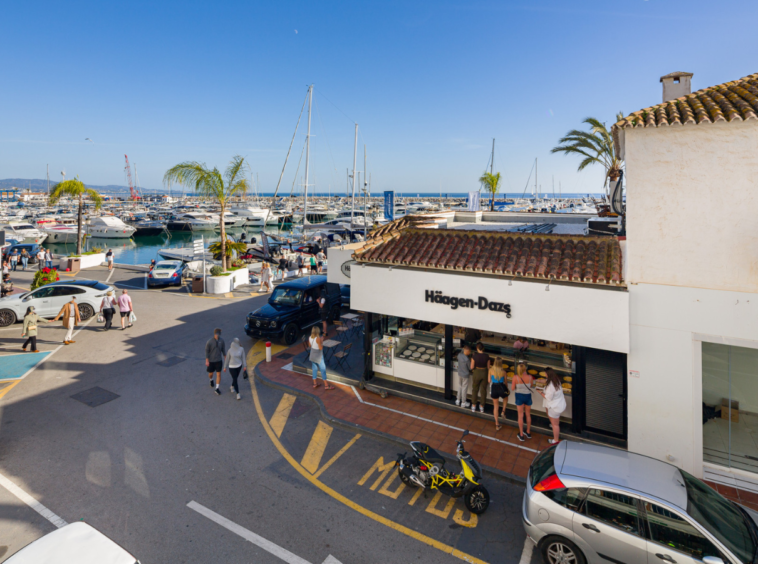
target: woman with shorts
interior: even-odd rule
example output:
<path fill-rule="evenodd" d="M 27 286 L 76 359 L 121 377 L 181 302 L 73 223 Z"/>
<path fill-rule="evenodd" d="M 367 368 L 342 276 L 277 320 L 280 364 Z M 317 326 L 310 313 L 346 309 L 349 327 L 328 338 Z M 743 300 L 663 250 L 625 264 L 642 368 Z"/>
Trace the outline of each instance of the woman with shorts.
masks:
<path fill-rule="evenodd" d="M 507 401 L 508 394 L 507 385 L 505 381 L 505 371 L 503 368 L 503 363 L 502 358 L 496 357 L 493 365 L 489 371 L 490 394 L 494 404 L 494 414 L 496 430 L 500 430 L 501 426 L 498 420 L 498 414 L 500 410 L 500 399 L 503 399 L 503 417 L 505 417 L 505 405 Z"/>
<path fill-rule="evenodd" d="M 515 401 L 518 413 L 518 419 L 519 433 L 516 437 L 522 442 L 527 439 L 531 439 L 530 431 L 531 425 L 531 409 L 532 401 L 531 386 L 533 382 L 533 377 L 527 373 L 527 368 L 524 362 L 520 361 L 517 367 L 517 373 L 514 377 L 512 383 L 512 390 L 515 394 Z M 526 430 L 524 433 L 524 418 L 526 418 Z"/>
<path fill-rule="evenodd" d="M 546 370 L 547 376 L 547 384 L 544 392 L 539 392 L 545 399 L 544 403 L 553 432 L 553 438 L 548 441 L 550 445 L 557 444 L 560 440 L 560 417 L 562 413 L 567 407 L 560 379 L 556 372 L 551 367 Z"/>

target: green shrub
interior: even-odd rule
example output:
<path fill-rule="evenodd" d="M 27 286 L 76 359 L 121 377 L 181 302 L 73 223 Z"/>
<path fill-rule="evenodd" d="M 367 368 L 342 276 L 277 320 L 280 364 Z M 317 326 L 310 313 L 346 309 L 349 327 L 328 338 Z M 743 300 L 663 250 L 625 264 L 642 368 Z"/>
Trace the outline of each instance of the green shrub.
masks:
<path fill-rule="evenodd" d="M 90 252 L 84 254 L 98 254 L 103 252 L 104 250 L 104 248 L 98 247 L 92 247 L 90 250 Z"/>
<path fill-rule="evenodd" d="M 219 276 L 223 273 L 223 269 L 219 266 L 213 266 L 210 270 L 211 275 L 214 276 Z"/>
<path fill-rule="evenodd" d="M 33 291 L 40 287 L 50 283 L 55 282 L 59 280 L 58 272 L 54 269 L 45 268 L 37 271 L 31 284 L 30 289 Z"/>

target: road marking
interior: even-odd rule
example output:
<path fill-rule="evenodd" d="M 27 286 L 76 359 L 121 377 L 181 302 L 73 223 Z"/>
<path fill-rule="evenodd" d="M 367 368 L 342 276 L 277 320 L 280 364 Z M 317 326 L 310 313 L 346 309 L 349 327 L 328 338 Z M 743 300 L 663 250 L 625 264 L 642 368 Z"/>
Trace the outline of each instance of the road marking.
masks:
<path fill-rule="evenodd" d="M 313 474 L 318 470 L 322 457 L 333 429 L 320 420 L 312 436 L 301 463 L 304 468 Z"/>
<path fill-rule="evenodd" d="M 444 509 L 441 510 L 436 508 L 437 504 L 442 497 L 442 493 L 438 491 L 433 498 L 426 508 L 426 512 L 427 512 L 440 517 L 444 519 L 447 519 L 455 503 L 456 499 L 451 497 L 448 502 Z"/>
<path fill-rule="evenodd" d="M 385 495 L 391 498 L 396 500 L 400 495 L 406 486 L 402 481 L 395 491 L 391 491 L 389 488 L 393 483 L 395 479 L 399 477 L 398 472 L 392 472 L 389 477 L 386 481 L 378 491 L 378 493 Z"/>
<path fill-rule="evenodd" d="M 364 485 L 371 475 L 377 470 L 380 474 L 379 476 L 369 489 L 375 491 L 381 482 L 386 478 L 389 473 L 395 466 L 395 461 L 390 461 L 385 463 L 381 455 L 378 460 L 358 482 L 357 484 L 360 486 Z"/>
<path fill-rule="evenodd" d="M 427 545 L 472 564 L 487 564 L 486 562 L 460 550 L 382 516 L 354 502 L 314 477 L 297 462 L 283 446 L 270 427 L 264 415 L 253 377 L 249 378 L 255 408 L 262 426 L 272 443 L 286 461 L 302 476 L 316 487 L 331 497 L 362 515 Z"/>
<path fill-rule="evenodd" d="M 0 391 L 0 399 L 1 399 L 14 387 L 21 381 L 19 380 L 14 380 L 16 381 L 11 381 L 11 383 L 1 390 Z"/>
<path fill-rule="evenodd" d="M 519 564 L 530 564 L 532 557 L 534 547 L 534 543 L 527 537 L 525 540 L 524 547 L 521 556 Z"/>
<path fill-rule="evenodd" d="M 39 502 L 34 498 L 23 490 L 2 474 L 0 474 L 0 484 L 19 499 L 30 507 L 58 528 L 65 527 L 68 523 Z"/>
<path fill-rule="evenodd" d="M 194 501 L 192 501 L 186 506 L 214 522 L 280 559 L 289 564 L 310 564 L 309 562 L 274 543 L 231 521 Z M 342 564 L 330 554 L 322 564 Z"/>
<path fill-rule="evenodd" d="M 341 456 L 362 436 L 360 434 L 356 434 L 343 448 L 339 451 L 323 466 L 314 474 L 314 478 L 317 478 L 321 475 Z"/>
<path fill-rule="evenodd" d="M 281 435 L 285 426 L 292 408 L 296 399 L 295 395 L 289 394 L 284 394 L 274 414 L 269 422 L 277 437 L 281 437 Z"/>

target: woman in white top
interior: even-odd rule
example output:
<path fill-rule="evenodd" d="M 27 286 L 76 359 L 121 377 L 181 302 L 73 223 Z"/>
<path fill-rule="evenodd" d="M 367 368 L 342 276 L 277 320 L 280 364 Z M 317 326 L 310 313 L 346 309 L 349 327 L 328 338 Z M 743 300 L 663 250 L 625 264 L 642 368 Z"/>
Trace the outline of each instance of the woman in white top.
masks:
<path fill-rule="evenodd" d="M 324 382 L 324 386 L 327 391 L 335 388 L 328 383 L 323 352 L 323 345 L 320 328 L 317 325 L 312 328 L 311 336 L 309 340 L 310 344 L 310 353 L 309 358 L 312 364 L 313 389 L 319 386 L 317 378 L 319 368 L 321 371 L 321 375 Z"/>
<path fill-rule="evenodd" d="M 237 401 L 241 399 L 238 384 L 238 378 L 241 370 L 246 370 L 246 355 L 244 349 L 240 344 L 238 338 L 235 338 L 232 342 L 229 349 L 225 355 L 223 371 L 229 370 L 233 383 L 229 391 L 237 393 Z"/>
<path fill-rule="evenodd" d="M 560 379 L 555 371 L 551 368 L 547 368 L 547 384 L 544 392 L 539 392 L 545 400 L 544 405 L 553 430 L 553 438 L 548 441 L 551 445 L 556 444 L 560 441 L 560 417 L 562 413 L 566 408 L 566 403 Z"/>
<path fill-rule="evenodd" d="M 261 286 L 259 292 L 264 292 L 264 285 L 266 288 L 265 292 L 269 292 L 272 290 L 271 281 L 271 270 L 267 262 L 263 262 L 262 265 L 260 278 L 261 280 Z"/>
<path fill-rule="evenodd" d="M 112 325 L 112 321 L 115 311 L 116 300 L 113 295 L 113 291 L 108 291 L 106 296 L 103 299 L 100 306 L 100 312 L 103 314 L 105 322 L 104 329 L 106 331 L 110 329 Z"/>

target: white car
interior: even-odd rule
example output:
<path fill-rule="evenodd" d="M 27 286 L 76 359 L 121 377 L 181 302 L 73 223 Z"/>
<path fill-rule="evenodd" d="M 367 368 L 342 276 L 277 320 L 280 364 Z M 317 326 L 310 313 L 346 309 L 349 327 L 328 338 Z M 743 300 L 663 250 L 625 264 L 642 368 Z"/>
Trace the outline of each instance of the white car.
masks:
<path fill-rule="evenodd" d="M 21 294 L 16 294 L 0 298 L 0 327 L 5 327 L 22 321 L 29 306 L 34 306 L 36 312 L 39 316 L 47 318 L 56 316 L 64 305 L 71 300 L 72 296 L 76 298 L 82 322 L 93 316 L 99 309 L 103 298 L 109 290 L 114 291 L 113 287 L 95 280 L 72 280 L 70 281 L 59 281 L 45 285 L 33 291 Z"/>
<path fill-rule="evenodd" d="M 44 536 L 28 545 L 7 559 L 5 564 L 139 564 L 138 560 L 116 543 L 86 523 L 81 521 L 67 525 Z"/>

